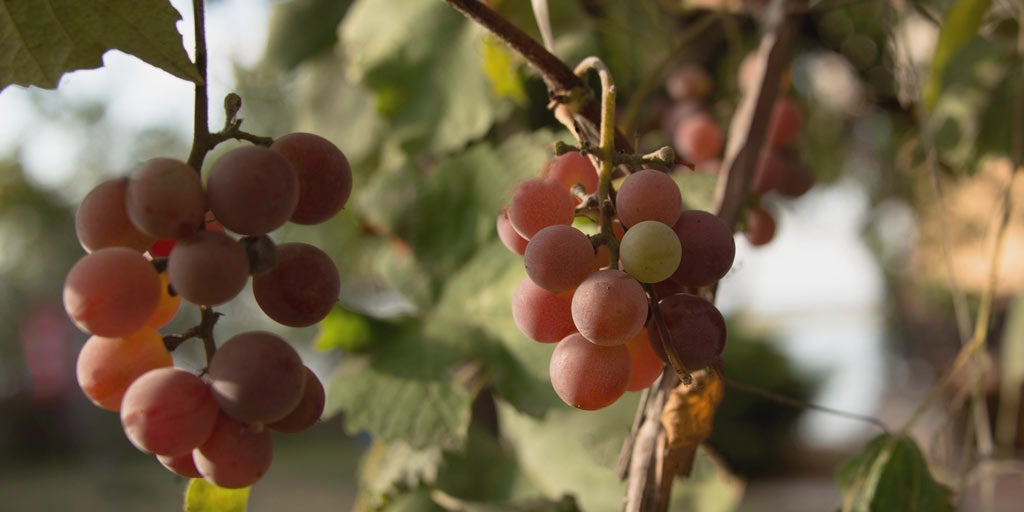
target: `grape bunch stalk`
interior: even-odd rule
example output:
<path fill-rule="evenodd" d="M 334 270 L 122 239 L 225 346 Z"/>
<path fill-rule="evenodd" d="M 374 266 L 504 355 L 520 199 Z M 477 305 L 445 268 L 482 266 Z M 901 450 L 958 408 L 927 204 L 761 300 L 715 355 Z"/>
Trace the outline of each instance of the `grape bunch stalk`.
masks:
<path fill-rule="evenodd" d="M 592 411 L 611 405 L 626 392 L 647 389 L 661 374 L 666 363 L 683 372 L 719 365 L 726 338 L 725 320 L 713 304 L 692 292 L 718 282 L 732 266 L 736 248 L 730 228 L 716 216 L 705 211 L 684 209 L 680 190 L 671 176 L 662 170 L 644 169 L 629 173 L 615 189 L 609 183 L 611 198 L 603 205 L 598 195 L 599 173 L 588 156 L 578 151 L 568 151 L 552 160 L 541 176 L 521 182 L 514 191 L 509 204 L 497 217 L 498 235 L 508 249 L 523 256 L 527 274 L 514 291 L 512 311 L 516 325 L 527 336 L 541 343 L 558 343 L 550 359 L 549 372 L 553 388 L 565 404 Z M 588 217 L 610 224 L 611 229 L 587 234 Z"/>
<path fill-rule="evenodd" d="M 330 219 L 344 207 L 352 190 L 352 173 L 344 153 L 331 142 L 311 133 L 291 133 L 262 145 L 245 145 L 228 151 L 210 167 L 204 188 L 199 169 L 173 158 L 155 158 L 142 163 L 127 176 L 103 181 L 85 196 L 75 215 L 77 237 L 86 253 L 68 272 L 62 294 L 66 311 L 77 326 L 91 335 L 77 358 L 77 379 L 83 393 L 99 407 L 118 413 L 130 443 L 179 475 L 207 480 L 220 487 L 239 488 L 253 485 L 268 471 L 272 456 L 271 430 L 286 433 L 305 431 L 319 420 L 326 400 L 323 385 L 288 342 L 270 332 L 254 331 L 237 334 L 216 347 L 212 330 L 219 314 L 212 309 L 237 297 L 251 277 L 253 297 L 261 310 L 275 322 L 292 327 L 310 326 L 325 318 L 337 300 L 341 280 L 332 259 L 317 247 L 303 243 L 276 243 L 267 235 L 287 222 L 313 225 Z M 174 366 L 171 351 L 189 338 L 203 339 L 209 364 L 198 374 Z M 202 322 L 185 333 L 164 336 L 159 332 L 177 313 L 183 300 L 201 307 Z"/>

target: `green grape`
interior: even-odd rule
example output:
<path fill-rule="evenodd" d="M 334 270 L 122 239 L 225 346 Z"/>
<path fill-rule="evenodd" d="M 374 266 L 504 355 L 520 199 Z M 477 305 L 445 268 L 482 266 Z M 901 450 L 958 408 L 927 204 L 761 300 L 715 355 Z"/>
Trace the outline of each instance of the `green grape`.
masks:
<path fill-rule="evenodd" d="M 654 221 L 643 221 L 627 230 L 621 242 L 619 250 L 620 260 L 624 271 L 640 282 L 649 283 L 659 282 L 666 279 L 672 275 L 680 264 L 681 252 L 681 247 L 679 239 L 671 227 L 660 222 Z"/>

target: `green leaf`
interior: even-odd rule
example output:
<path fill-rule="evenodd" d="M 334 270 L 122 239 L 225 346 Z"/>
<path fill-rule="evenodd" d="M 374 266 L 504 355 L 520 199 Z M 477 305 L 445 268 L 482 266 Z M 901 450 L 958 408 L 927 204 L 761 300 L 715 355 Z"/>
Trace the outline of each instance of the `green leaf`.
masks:
<path fill-rule="evenodd" d="M 442 450 L 437 447 L 428 447 L 418 450 L 401 441 L 388 442 L 377 439 L 365 454 L 361 464 L 360 476 L 362 487 L 376 497 L 395 493 L 400 490 L 419 487 L 421 484 L 434 482 L 438 477 L 439 469 L 443 462 Z"/>
<path fill-rule="evenodd" d="M 849 460 L 840 467 L 837 478 L 844 495 L 842 511 L 847 512 L 882 512 L 894 510 L 940 512 L 953 510 L 949 489 L 935 480 L 931 474 L 927 462 L 914 441 L 908 436 L 881 435 L 870 441 L 863 451 Z"/>
<path fill-rule="evenodd" d="M 268 62 L 285 69 L 293 69 L 307 59 L 333 49 L 338 40 L 337 31 L 340 23 L 352 2 L 348 0 L 292 0 L 275 4 L 271 16 L 266 55 Z"/>
<path fill-rule="evenodd" d="M 697 448 L 693 467 L 689 476 L 684 480 L 677 480 L 673 496 L 673 504 L 680 510 L 691 510 L 705 512 L 730 512 L 737 509 L 743 496 L 745 485 L 743 481 L 725 469 L 725 464 L 721 461 L 703 444 Z"/>
<path fill-rule="evenodd" d="M 949 10 L 945 17 L 936 47 L 929 78 L 924 95 L 925 104 L 929 109 L 934 107 L 943 90 L 944 78 L 947 69 L 958 69 L 950 63 L 951 57 L 963 46 L 977 35 L 984 16 L 991 4 L 991 0 L 958 0 Z"/>
<path fill-rule="evenodd" d="M 187 487 L 185 497 L 185 512 L 246 512 L 250 488 L 232 489 L 221 488 L 203 479 L 191 479 Z"/>
<path fill-rule="evenodd" d="M 523 83 L 518 72 L 519 60 L 507 45 L 489 33 L 482 41 L 483 69 L 486 76 L 490 82 L 494 96 L 499 97 L 506 97 L 523 104 L 527 99 Z"/>
<path fill-rule="evenodd" d="M 371 331 L 371 319 L 347 310 L 337 304 L 329 313 L 327 317 L 320 322 L 320 332 L 314 343 L 315 350 L 328 351 L 335 349 L 339 349 L 349 352 L 359 352 L 370 346 L 374 341 Z"/>
<path fill-rule="evenodd" d="M 176 24 L 182 17 L 166 0 L 0 0 L 0 91 L 11 84 L 55 88 L 63 74 L 74 70 L 96 68 L 102 66 L 102 56 L 107 50 L 116 49 L 135 56 L 182 79 L 199 82 L 201 77 L 185 51 Z"/>

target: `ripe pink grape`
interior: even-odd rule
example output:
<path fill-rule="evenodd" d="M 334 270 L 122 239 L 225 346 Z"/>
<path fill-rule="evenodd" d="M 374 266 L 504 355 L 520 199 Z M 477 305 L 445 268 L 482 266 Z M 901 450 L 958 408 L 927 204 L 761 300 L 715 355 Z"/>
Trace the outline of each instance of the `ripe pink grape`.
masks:
<path fill-rule="evenodd" d="M 664 368 L 664 363 L 651 346 L 649 340 L 646 327 L 628 341 L 626 345 L 630 356 L 631 368 L 631 376 L 626 391 L 638 391 L 648 387 L 661 375 Z"/>
<path fill-rule="evenodd" d="M 145 162 L 134 171 L 127 186 L 125 198 L 125 207 L 127 215 L 139 230 L 155 238 L 173 239 L 187 236 L 196 230 L 203 222 L 206 211 L 206 198 L 198 172 L 187 164 L 178 160 L 166 158 L 156 158 Z"/>
<path fill-rule="evenodd" d="M 176 244 L 168 258 L 167 271 L 171 284 L 177 293 L 190 302 L 201 305 L 217 305 L 228 301 L 243 289 L 249 276 L 249 261 L 244 249 L 226 234 L 213 231 L 200 231 Z"/>
<path fill-rule="evenodd" d="M 154 238 L 140 231 L 132 224 L 125 210 L 125 196 L 128 180 L 120 177 L 104 181 L 91 190 L 83 199 L 76 212 L 75 219 L 76 234 L 81 245 L 88 253 L 101 248 L 117 246 L 127 247 L 140 251 L 145 250 L 154 242 Z"/>
<path fill-rule="evenodd" d="M 625 393 L 630 380 L 631 366 L 629 352 L 625 345 L 603 346 L 592 343 L 578 333 L 573 333 L 560 341 L 552 354 L 549 366 L 549 375 L 556 394 L 568 405 L 584 410 L 597 410 L 612 404 Z"/>
<path fill-rule="evenodd" d="M 121 423 L 130 441 L 140 450 L 158 455 L 175 456 L 187 453 L 207 440 L 213 430 L 218 413 L 218 407 L 209 387 L 202 379 L 187 371 L 176 368 L 159 368 L 148 372 L 137 379 L 127 388 L 121 407 Z"/>
<path fill-rule="evenodd" d="M 142 375 L 153 369 L 173 366 L 173 361 L 170 353 L 165 347 L 162 336 L 153 328 L 145 327 L 129 335 L 118 338 L 112 338 L 93 336 L 88 339 L 79 353 L 76 364 L 76 372 L 78 384 L 86 396 L 99 407 L 116 412 L 120 410 L 122 399 L 129 385 Z"/>
<path fill-rule="evenodd" d="M 669 335 L 667 344 L 687 370 L 692 371 L 705 367 L 712 363 L 722 354 L 726 341 L 726 325 L 723 317 L 714 305 L 700 297 L 688 294 L 675 294 L 664 298 L 658 303 L 665 326 L 657 326 L 653 316 L 647 327 L 651 348 L 666 362 L 670 362 L 663 348 L 662 328 Z"/>
<path fill-rule="evenodd" d="M 233 149 L 222 156 L 210 169 L 207 181 L 207 193 L 210 209 L 216 218 L 229 230 L 246 235 L 257 235 L 266 234 L 282 226 L 295 212 L 299 197 L 299 182 L 291 163 L 279 152 L 260 146 L 244 146 Z"/>
<path fill-rule="evenodd" d="M 109 247 L 94 251 L 80 259 L 69 271 L 64 284 L 63 299 L 66 311 L 80 329 L 99 336 L 118 337 L 127 335 L 141 328 L 156 309 L 160 296 L 160 287 L 158 275 L 151 263 L 140 252 L 124 247 Z"/>
<path fill-rule="evenodd" d="M 314 246 L 303 243 L 287 243 L 277 246 L 277 264 L 266 272 L 253 278 L 253 294 L 260 308 L 272 319 L 281 324 L 293 327 L 302 327 L 312 325 L 326 317 L 337 301 L 340 288 L 340 280 L 336 266 L 328 255 Z"/>
<path fill-rule="evenodd" d="M 647 297 L 640 283 L 624 272 L 613 269 L 606 269 L 591 274 L 574 292 L 571 305 L 572 317 L 579 332 L 593 343 L 601 345 L 622 345 L 639 332 L 646 320 L 648 309 Z"/>
<path fill-rule="evenodd" d="M 270 423 L 284 418 L 297 406 L 302 398 L 306 379 L 305 368 L 299 355 L 286 341 L 271 333 L 259 331 L 241 333 L 229 339 L 216 351 L 209 365 L 208 374 L 214 397 L 224 413 L 243 423 Z"/>
<path fill-rule="evenodd" d="M 241 488 L 251 486 L 260 480 L 267 472 L 272 461 L 273 453 L 272 439 L 269 430 L 248 426 L 222 414 L 217 419 L 212 433 L 204 443 L 193 451 L 195 465 L 204 478 L 217 486 L 227 488 Z"/>
<path fill-rule="evenodd" d="M 329 140 L 311 133 L 295 132 L 283 136 L 275 140 L 270 149 L 279 152 L 291 163 L 298 180 L 298 203 L 290 221 L 299 224 L 318 224 L 331 218 L 345 206 L 351 193 L 353 181 L 350 164 L 342 151 Z"/>
<path fill-rule="evenodd" d="M 671 227 L 658 221 L 643 221 L 636 224 L 625 233 L 620 245 L 620 258 L 623 270 L 637 280 L 644 283 L 652 283 L 662 281 L 671 276 L 680 265 L 681 250 L 680 241 Z"/>
<path fill-rule="evenodd" d="M 558 181 L 552 178 L 536 178 L 521 182 L 516 188 L 508 208 L 509 219 L 517 232 L 524 238 L 528 240 L 545 227 L 558 224 L 571 225 L 575 214 L 575 209 L 573 197 Z"/>
<path fill-rule="evenodd" d="M 500 239 L 507 249 L 522 256 L 525 252 L 528 241 L 517 233 L 508 217 L 508 208 L 501 210 L 497 217 L 496 228 Z"/>
<path fill-rule="evenodd" d="M 732 231 L 727 224 L 714 214 L 700 210 L 686 210 L 672 227 L 681 244 L 682 252 L 681 263 L 672 276 L 672 280 L 684 286 L 695 287 L 709 286 L 720 279 L 731 269 L 735 255 L 735 242 Z"/>
<path fill-rule="evenodd" d="M 698 113 L 682 119 L 676 127 L 674 133 L 674 146 L 681 156 L 697 164 L 716 158 L 721 154 L 725 140 L 725 136 L 720 126 L 711 116 L 705 113 Z"/>
<path fill-rule="evenodd" d="M 792 147 L 795 143 L 803 126 L 803 115 L 801 107 L 795 99 L 783 97 L 777 100 L 774 106 L 772 119 L 768 134 L 768 142 L 774 146 L 786 148 Z"/>
<path fill-rule="evenodd" d="M 628 175 L 617 192 L 615 203 L 616 211 L 619 219 L 625 226 L 629 227 L 643 221 L 657 221 L 671 226 L 678 217 L 682 207 L 682 200 L 680 191 L 674 180 L 668 174 L 655 170 L 647 169 Z"/>
<path fill-rule="evenodd" d="M 553 178 L 560 182 L 567 190 L 571 190 L 575 184 L 580 184 L 588 195 L 597 192 L 598 180 L 597 171 L 588 157 L 575 150 L 556 157 L 545 170 L 543 177 Z"/>
<path fill-rule="evenodd" d="M 574 289 L 590 274 L 595 252 L 594 248 L 586 234 L 571 226 L 563 225 L 554 225 L 543 228 L 530 239 L 524 254 L 524 261 L 527 273 L 534 282 L 543 288 L 556 293 Z"/>
<path fill-rule="evenodd" d="M 751 245 L 756 246 L 766 245 L 774 238 L 776 230 L 776 222 L 773 214 L 762 207 L 758 206 L 749 209 L 746 218 L 746 229 L 744 233 L 745 237 Z"/>
<path fill-rule="evenodd" d="M 512 310 L 513 319 L 520 331 L 532 339 L 544 343 L 555 343 L 576 330 L 571 311 L 572 293 L 568 292 L 556 294 L 542 288 L 534 283 L 530 278 L 526 277 L 519 284 L 513 293 Z"/>
<path fill-rule="evenodd" d="M 713 87 L 712 78 L 706 69 L 699 64 L 689 63 L 674 70 L 667 78 L 665 86 L 669 96 L 673 101 L 680 102 L 689 100 L 700 101 L 710 95 Z"/>
<path fill-rule="evenodd" d="M 297 433 L 307 430 L 318 422 L 324 410 L 325 402 L 325 393 L 323 385 L 314 373 L 306 366 L 305 371 L 305 385 L 303 395 L 298 405 L 285 417 L 275 422 L 268 424 L 267 427 L 278 432 L 287 433 Z"/>
<path fill-rule="evenodd" d="M 183 477 L 190 478 L 202 478 L 202 476 L 196 467 L 192 452 L 189 452 L 184 454 L 176 456 L 168 456 L 158 455 L 156 458 L 162 465 L 170 471 Z"/>

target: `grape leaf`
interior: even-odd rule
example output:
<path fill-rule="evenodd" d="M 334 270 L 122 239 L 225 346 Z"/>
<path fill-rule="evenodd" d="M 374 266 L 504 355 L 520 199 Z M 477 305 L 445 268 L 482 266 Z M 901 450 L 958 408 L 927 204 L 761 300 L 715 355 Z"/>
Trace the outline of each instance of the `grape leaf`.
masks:
<path fill-rule="evenodd" d="M 847 512 L 879 512 L 897 510 L 925 510 L 934 512 L 953 511 L 949 489 L 935 480 L 931 474 L 927 462 L 914 441 L 908 436 L 895 436 L 884 434 L 870 441 L 863 451 L 846 462 L 839 469 L 837 478 L 844 497 L 842 511 Z"/>
<path fill-rule="evenodd" d="M 437 447 L 428 447 L 418 450 L 401 441 L 389 442 L 376 439 L 364 456 L 360 471 L 361 486 L 372 494 L 378 496 L 392 494 L 402 489 L 415 488 L 426 482 L 433 482 L 437 479 L 439 469 L 443 461 L 442 450 Z"/>
<path fill-rule="evenodd" d="M 948 69 L 958 69 L 950 61 L 951 57 L 966 44 L 975 37 L 981 25 L 984 15 L 991 4 L 991 0 L 958 0 L 949 10 L 944 18 L 930 69 L 930 75 L 924 95 L 925 105 L 930 108 L 934 107 L 943 89 L 944 77 Z"/>
<path fill-rule="evenodd" d="M 246 512 L 250 488 L 232 489 L 221 488 L 203 479 L 191 479 L 186 489 L 184 512 Z"/>
<path fill-rule="evenodd" d="M 0 0 L 0 91 L 11 84 L 55 88 L 63 74 L 74 70 L 96 68 L 102 66 L 102 56 L 107 50 L 116 49 L 135 56 L 182 79 L 199 82 L 201 78 L 195 66 L 189 59 L 175 24 L 182 16 L 165 0 Z"/>
<path fill-rule="evenodd" d="M 284 69 L 293 69 L 307 59 L 332 49 L 338 40 L 337 33 L 338 26 L 349 8 L 351 0 L 291 0 L 274 5 L 271 17 L 268 38 L 266 56 L 267 61 Z"/>

